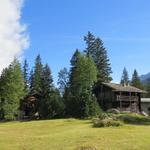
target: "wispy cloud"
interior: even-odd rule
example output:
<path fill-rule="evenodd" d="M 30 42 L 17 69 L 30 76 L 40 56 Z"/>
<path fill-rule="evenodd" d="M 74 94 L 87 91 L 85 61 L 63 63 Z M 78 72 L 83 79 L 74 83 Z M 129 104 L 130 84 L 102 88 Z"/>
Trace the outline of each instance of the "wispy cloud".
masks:
<path fill-rule="evenodd" d="M 26 49 L 29 45 L 29 40 L 28 36 L 26 32 L 26 25 L 21 23 L 21 11 L 23 4 L 23 0 L 0 0 L 0 57 L 1 55 L 0 62 L 0 72 L 4 67 L 8 66 L 15 56 L 21 56 L 22 53 L 24 49 Z"/>

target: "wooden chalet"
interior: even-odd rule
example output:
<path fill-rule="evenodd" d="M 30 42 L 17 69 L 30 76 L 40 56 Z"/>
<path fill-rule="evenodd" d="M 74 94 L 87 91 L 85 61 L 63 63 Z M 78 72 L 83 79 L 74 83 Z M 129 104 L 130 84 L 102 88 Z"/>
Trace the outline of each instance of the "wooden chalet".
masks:
<path fill-rule="evenodd" d="M 105 111 L 109 109 L 115 108 L 121 111 L 142 112 L 141 111 L 141 95 L 144 93 L 146 93 L 146 91 L 144 91 L 135 87 L 129 85 L 127 86 L 119 84 L 111 83 L 101 83 L 101 85 L 96 87 L 94 90 L 94 92 L 102 109 Z"/>

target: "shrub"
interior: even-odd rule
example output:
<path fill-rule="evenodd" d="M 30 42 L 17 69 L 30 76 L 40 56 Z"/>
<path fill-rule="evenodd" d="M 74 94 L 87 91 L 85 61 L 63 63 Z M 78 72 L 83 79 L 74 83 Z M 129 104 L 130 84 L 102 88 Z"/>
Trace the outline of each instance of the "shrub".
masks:
<path fill-rule="evenodd" d="M 117 119 L 118 119 L 124 122 L 124 123 L 133 124 L 150 125 L 150 118 L 148 117 L 143 116 L 139 114 L 131 113 L 124 113 L 122 114 L 121 114 L 117 116 L 116 115 Z"/>
<path fill-rule="evenodd" d="M 93 127 L 111 127 L 109 126 L 113 127 L 117 127 L 122 125 L 122 122 L 117 120 L 115 120 L 112 118 L 107 118 L 100 120 L 102 119 L 96 118 L 98 119 L 94 119 L 93 122 Z"/>
<path fill-rule="evenodd" d="M 101 113 L 98 117 L 100 120 L 112 118 L 113 120 L 117 120 L 116 116 L 114 114 L 110 113 Z"/>
<path fill-rule="evenodd" d="M 108 118 L 109 118 L 109 115 L 106 113 L 102 113 L 98 115 L 100 116 L 98 118 L 101 120 Z"/>
<path fill-rule="evenodd" d="M 107 112 L 108 113 L 119 114 L 121 112 L 117 109 L 113 108 L 112 109 L 108 109 Z"/>

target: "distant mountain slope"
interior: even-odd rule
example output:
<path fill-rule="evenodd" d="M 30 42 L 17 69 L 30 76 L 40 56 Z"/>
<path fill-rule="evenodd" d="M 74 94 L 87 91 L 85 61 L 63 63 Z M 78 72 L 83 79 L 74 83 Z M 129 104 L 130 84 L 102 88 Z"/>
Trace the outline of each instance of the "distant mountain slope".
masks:
<path fill-rule="evenodd" d="M 148 74 L 142 75 L 140 76 L 141 82 L 144 84 L 146 84 L 147 80 L 150 79 L 150 73 L 146 73 Z"/>

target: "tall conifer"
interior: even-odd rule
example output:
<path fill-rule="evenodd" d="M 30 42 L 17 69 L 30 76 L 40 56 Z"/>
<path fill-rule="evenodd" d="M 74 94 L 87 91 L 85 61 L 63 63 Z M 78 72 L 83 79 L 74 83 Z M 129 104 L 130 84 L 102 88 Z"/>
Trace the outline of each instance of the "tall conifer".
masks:
<path fill-rule="evenodd" d="M 9 67 L 5 69 L 2 73 L 0 80 L 0 84 L 1 84 L 0 88 L 1 94 L 1 98 L 3 102 L 3 108 L 4 118 L 7 120 L 12 120 L 19 116 L 19 112 L 20 102 L 24 97 L 25 96 L 24 87 L 24 82 L 21 67 L 21 65 L 17 59 L 15 58 L 13 62 L 9 65 Z"/>
<path fill-rule="evenodd" d="M 142 82 L 141 84 L 140 78 L 136 69 L 135 69 L 132 76 L 131 85 L 138 88 L 143 89 Z"/>
<path fill-rule="evenodd" d="M 110 82 L 112 80 L 111 75 L 112 71 L 111 68 L 110 64 L 111 65 L 109 61 L 106 48 L 104 46 L 103 42 L 100 38 L 96 38 L 91 32 L 87 32 L 89 33 L 84 37 L 84 39 L 86 43 L 87 47 L 85 51 L 85 52 L 87 56 L 91 56 L 93 59 L 96 65 L 98 72 L 97 76 L 98 80 L 99 83 L 104 82 Z"/>
<path fill-rule="evenodd" d="M 126 68 L 124 67 L 121 79 L 120 83 L 125 86 L 128 86 L 129 82 L 130 84 L 128 72 Z"/>

